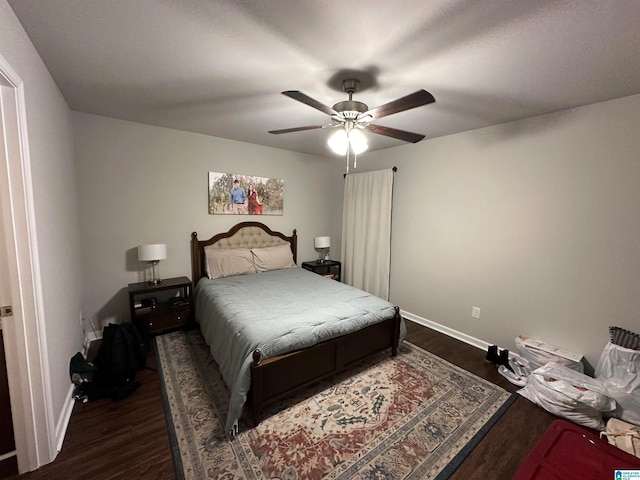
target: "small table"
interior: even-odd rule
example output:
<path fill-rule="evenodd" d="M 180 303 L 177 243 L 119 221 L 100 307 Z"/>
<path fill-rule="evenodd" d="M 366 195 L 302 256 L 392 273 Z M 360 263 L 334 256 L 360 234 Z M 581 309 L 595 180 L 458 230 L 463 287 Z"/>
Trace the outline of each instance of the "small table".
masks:
<path fill-rule="evenodd" d="M 306 269 L 320 275 L 337 280 L 337 281 L 341 281 L 341 262 L 334 260 L 326 260 L 322 261 L 316 260 L 314 261 L 306 261 L 301 264 L 302 268 Z"/>
<path fill-rule="evenodd" d="M 169 330 L 186 327 L 190 320 L 193 309 L 192 300 L 192 281 L 187 277 L 177 277 L 162 280 L 159 284 L 151 284 L 147 282 L 132 283 L 128 285 L 131 321 L 146 334 L 155 335 Z"/>

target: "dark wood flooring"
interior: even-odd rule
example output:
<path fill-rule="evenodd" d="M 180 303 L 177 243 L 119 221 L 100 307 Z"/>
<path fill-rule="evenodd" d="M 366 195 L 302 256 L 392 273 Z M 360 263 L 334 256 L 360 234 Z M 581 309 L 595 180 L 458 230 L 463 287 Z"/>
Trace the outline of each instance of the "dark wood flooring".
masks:
<path fill-rule="evenodd" d="M 89 479 L 94 480 L 135 479 L 171 479 L 175 478 L 159 382 L 152 353 L 147 364 L 151 367 L 139 373 L 141 385 L 130 397 L 118 402 L 103 400 L 75 405 L 61 451 L 54 462 L 35 471 L 19 476 L 21 480 Z M 491 479 L 511 479 L 525 456 L 556 417 L 519 396 L 516 400 L 450 478 L 454 480 Z M 449 361 L 512 392 L 518 389 L 497 373 L 496 367 L 484 361 L 485 352 L 442 334 L 411 322 L 407 322 L 408 332 L 407 340 Z M 17 478 L 17 467 L 13 459 L 0 462 L 0 479 Z"/>

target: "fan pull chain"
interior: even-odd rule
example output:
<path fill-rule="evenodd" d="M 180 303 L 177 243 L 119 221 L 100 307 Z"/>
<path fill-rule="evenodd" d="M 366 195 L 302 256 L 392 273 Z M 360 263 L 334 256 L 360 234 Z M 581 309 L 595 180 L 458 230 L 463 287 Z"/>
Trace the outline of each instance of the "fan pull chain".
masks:
<path fill-rule="evenodd" d="M 348 175 L 349 171 L 349 158 L 350 148 L 347 148 L 346 157 L 346 172 Z"/>

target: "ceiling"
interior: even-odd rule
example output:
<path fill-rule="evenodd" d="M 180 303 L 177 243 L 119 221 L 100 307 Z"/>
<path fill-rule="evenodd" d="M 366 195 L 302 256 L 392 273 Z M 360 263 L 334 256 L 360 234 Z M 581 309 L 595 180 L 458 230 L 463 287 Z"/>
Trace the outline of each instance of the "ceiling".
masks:
<path fill-rule="evenodd" d="M 342 78 L 356 75 L 366 88 L 353 96 L 373 108 L 423 88 L 433 94 L 437 102 L 377 120 L 378 124 L 424 134 L 428 139 L 495 124 L 640 93 L 640 0 L 625 0 L 227 0 L 8 0 L 72 110 L 306 153 L 332 155 L 325 142 L 330 132 L 321 129 L 273 136 L 266 131 L 329 122 L 329 116 L 279 93 L 285 90 L 298 90 L 328 106 L 348 98 L 340 86 Z M 371 150 L 407 145 L 402 141 L 367 132 Z"/>

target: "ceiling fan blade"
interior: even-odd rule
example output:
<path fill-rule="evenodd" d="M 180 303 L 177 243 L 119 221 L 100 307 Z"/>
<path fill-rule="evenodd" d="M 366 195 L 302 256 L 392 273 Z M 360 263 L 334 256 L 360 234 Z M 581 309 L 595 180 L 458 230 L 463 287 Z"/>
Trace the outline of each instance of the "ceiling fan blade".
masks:
<path fill-rule="evenodd" d="M 407 142 L 416 143 L 425 138 L 425 135 L 410 132 L 379 125 L 369 124 L 367 129 L 374 133 L 391 137 L 402 140 Z"/>
<path fill-rule="evenodd" d="M 295 132 L 308 130 L 326 128 L 326 126 L 324 125 L 312 125 L 314 126 L 293 127 L 295 128 L 282 129 L 269 131 L 268 133 L 275 134 L 279 134 Z"/>
<path fill-rule="evenodd" d="M 316 109 L 328 115 L 333 115 L 338 113 L 332 108 L 328 106 L 323 104 L 316 100 L 299 91 L 291 90 L 293 91 L 285 91 L 281 93 L 293 99 L 303 103 Z"/>
<path fill-rule="evenodd" d="M 434 96 L 425 90 L 420 90 L 406 96 L 374 108 L 366 112 L 376 119 L 393 114 L 435 102 Z"/>

